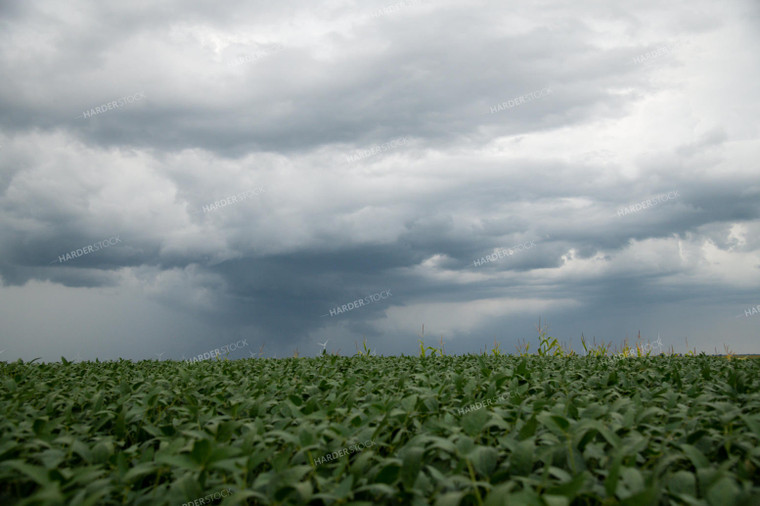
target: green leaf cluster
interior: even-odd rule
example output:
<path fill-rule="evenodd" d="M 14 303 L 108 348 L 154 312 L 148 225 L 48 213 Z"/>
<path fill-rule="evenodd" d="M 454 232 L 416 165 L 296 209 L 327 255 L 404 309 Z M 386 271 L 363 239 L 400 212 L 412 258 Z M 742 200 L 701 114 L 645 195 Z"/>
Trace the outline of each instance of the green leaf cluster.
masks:
<path fill-rule="evenodd" d="M 511 356 L 485 355 L 406 357 L 329 357 L 197 362 L 190 364 L 172 361 L 52 363 L 0 362 L 0 505 L 178 505 L 227 489 L 233 491 L 219 505 L 270 504 L 610 505 L 627 504 L 760 505 L 760 361 L 704 356 L 648 356 L 614 362 L 602 356 L 562 356 L 552 352 L 550 341 L 543 355 Z M 367 441 L 374 444 L 316 466 L 315 459 Z M 484 404 L 478 410 L 462 410 L 476 403 Z"/>

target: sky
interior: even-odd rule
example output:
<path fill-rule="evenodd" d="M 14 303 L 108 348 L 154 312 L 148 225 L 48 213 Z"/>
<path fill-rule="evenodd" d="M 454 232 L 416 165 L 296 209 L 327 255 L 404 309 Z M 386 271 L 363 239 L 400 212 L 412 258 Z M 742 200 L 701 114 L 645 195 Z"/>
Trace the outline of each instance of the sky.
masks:
<path fill-rule="evenodd" d="M 315 356 L 323 352 L 353 355 L 365 344 L 378 355 L 418 355 L 420 335 L 426 346 L 443 344 L 447 354 L 480 353 L 496 344 L 514 354 L 521 342 L 536 350 L 539 318 L 549 334 L 579 352 L 582 338 L 614 344 L 658 341 L 663 351 L 760 353 L 760 187 L 758 119 L 760 115 L 760 4 L 749 0 L 639 1 L 624 5 L 600 0 L 519 2 L 442 0 L 282 2 L 141 1 L 117 2 L 3 0 L 0 9 L 0 360 L 187 360 L 224 347 L 227 358 Z"/>

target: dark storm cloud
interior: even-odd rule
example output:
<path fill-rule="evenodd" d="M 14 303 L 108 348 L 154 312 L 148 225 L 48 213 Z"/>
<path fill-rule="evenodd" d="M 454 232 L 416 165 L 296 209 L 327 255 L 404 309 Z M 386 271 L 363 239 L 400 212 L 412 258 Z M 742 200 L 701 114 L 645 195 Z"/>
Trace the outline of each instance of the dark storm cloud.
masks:
<path fill-rule="evenodd" d="M 756 40 L 756 8 L 737 0 L 719 9 L 708 2 L 622 6 L 591 1 L 567 7 L 550 1 L 512 7 L 493 2 L 377 2 L 370 5 L 336 1 L 316 4 L 183 2 L 110 4 L 5 3 L 0 67 L 7 78 L 0 94 L 0 272 L 6 332 L 19 343 L 5 354 L 26 357 L 45 347 L 50 358 L 96 348 L 102 356 L 189 358 L 246 336 L 254 353 L 264 343 L 271 354 L 317 354 L 317 339 L 353 354 L 352 342 L 365 334 L 385 353 L 412 352 L 422 323 L 435 339 L 443 333 L 453 352 L 473 351 L 496 336 L 508 343 L 525 336 L 541 313 L 568 337 L 583 329 L 621 338 L 639 324 L 649 335 L 660 330 L 712 343 L 708 330 L 750 304 L 759 275 L 757 147 L 757 60 L 749 49 Z M 392 296 L 334 315 L 329 310 L 386 290 Z M 735 343 L 751 349 L 748 326 L 736 326 Z M 118 234 L 121 243 L 65 257 Z M 498 253 L 528 242 L 533 246 L 507 255 Z M 670 191 L 679 195 L 652 205 L 651 200 Z M 54 327 L 68 313 L 78 318 Z"/>
<path fill-rule="evenodd" d="M 309 39 L 296 42 L 278 41 L 285 49 L 250 63 L 229 68 L 232 58 L 223 51 L 215 54 L 204 40 L 200 24 L 195 33 L 189 26 L 174 38 L 166 32 L 207 14 L 202 6 L 198 9 L 163 7 L 141 23 L 134 9 L 117 8 L 117 12 L 99 7 L 54 22 L 52 13 L 26 19 L 25 30 L 41 29 L 50 35 L 44 42 L 56 43 L 55 54 L 79 56 L 74 62 L 52 57 L 37 63 L 15 81 L 14 98 L 2 117 L 17 128 L 71 128 L 92 143 L 105 146 L 126 145 L 173 150 L 198 147 L 225 155 L 237 155 L 253 150 L 304 151 L 329 143 L 376 142 L 410 132 L 434 145 L 471 136 L 480 143 L 492 137 L 570 124 L 598 114 L 619 115 L 632 98 L 610 94 L 609 88 L 634 85 L 645 88 L 647 76 L 628 61 L 645 47 L 624 47 L 602 50 L 587 43 L 583 26 L 558 28 L 539 25 L 528 32 L 513 36 L 486 29 L 493 11 L 465 6 L 430 7 L 426 9 L 412 9 L 379 18 L 354 20 L 352 28 L 335 34 L 327 40 L 331 59 L 320 58 Z M 555 91 L 549 97 L 503 113 L 491 114 L 489 109 L 516 96 L 547 87 Z M 144 92 L 144 101 L 89 118 L 74 117 L 118 98 Z M 55 76 L 47 90 L 57 96 L 40 96 L 37 89 L 24 86 L 24 81 L 38 81 L 49 72 Z M 220 23 L 218 14 L 210 17 L 210 27 L 223 31 L 226 23 Z M 90 20 L 96 30 L 75 29 Z M 452 33 L 451 26 L 457 26 L 456 36 L 440 37 L 439 33 Z M 251 43 L 246 49 L 260 52 L 260 43 Z M 143 38 L 154 39 L 161 49 L 150 46 Z M 252 19 L 255 27 L 265 21 L 258 15 Z M 357 17 L 361 13 L 347 10 L 346 18 Z M 39 104 L 53 101 L 52 110 Z"/>

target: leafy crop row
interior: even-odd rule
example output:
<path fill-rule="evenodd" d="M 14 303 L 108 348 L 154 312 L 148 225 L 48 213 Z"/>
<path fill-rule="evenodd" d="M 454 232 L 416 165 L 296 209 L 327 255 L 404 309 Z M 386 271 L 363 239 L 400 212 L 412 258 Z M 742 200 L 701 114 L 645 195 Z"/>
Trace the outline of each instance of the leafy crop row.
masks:
<path fill-rule="evenodd" d="M 621 361 L 591 356 L 463 356 L 416 357 L 324 356 L 316 358 L 260 359 L 192 363 L 170 362 L 0 363 L 0 504 L 95 504 L 178 505 L 225 490 L 233 491 L 215 504 L 533 504 L 540 505 L 601 504 L 760 504 L 760 361 L 707 357 L 644 357 Z M 340 455 L 323 463 L 325 454 Z"/>

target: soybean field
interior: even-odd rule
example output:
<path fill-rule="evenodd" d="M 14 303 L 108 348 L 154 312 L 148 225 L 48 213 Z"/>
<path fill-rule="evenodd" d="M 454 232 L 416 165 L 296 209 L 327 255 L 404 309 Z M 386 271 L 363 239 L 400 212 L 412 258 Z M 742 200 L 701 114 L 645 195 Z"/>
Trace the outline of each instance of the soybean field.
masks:
<path fill-rule="evenodd" d="M 464 355 L 422 357 L 326 356 L 311 358 L 212 360 L 191 363 L 172 361 L 49 363 L 0 363 L 0 505 L 237 505 L 248 504 L 371 505 L 375 504 L 500 505 L 760 505 L 760 361 L 708 356 L 647 356 L 616 360 L 603 356 L 512 356 Z"/>

